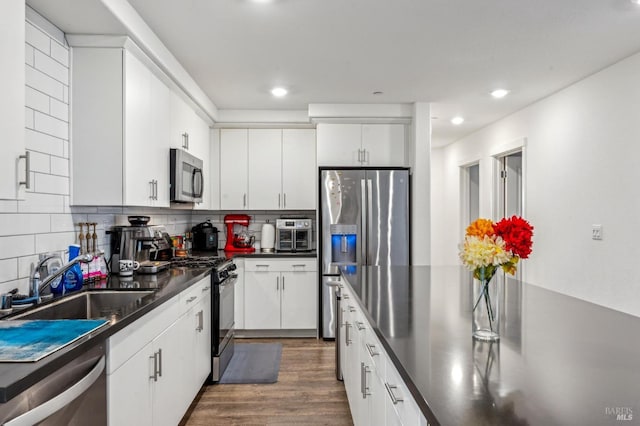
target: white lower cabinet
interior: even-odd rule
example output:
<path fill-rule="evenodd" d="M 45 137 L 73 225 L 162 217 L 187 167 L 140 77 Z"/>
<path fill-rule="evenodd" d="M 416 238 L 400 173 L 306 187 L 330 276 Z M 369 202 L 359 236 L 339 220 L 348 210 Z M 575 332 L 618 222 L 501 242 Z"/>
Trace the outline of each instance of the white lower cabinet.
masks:
<path fill-rule="evenodd" d="M 288 330 L 317 329 L 317 267 L 315 259 L 264 259 L 246 259 L 244 271 L 244 327 L 248 330 L 276 330 L 281 329 Z"/>
<path fill-rule="evenodd" d="M 201 281 L 115 334 L 108 339 L 107 382 L 108 425 L 134 424 L 139 425 L 174 425 L 178 424 L 210 372 L 211 329 L 210 320 L 210 277 L 205 277 Z"/>
<path fill-rule="evenodd" d="M 342 299 L 341 308 L 342 312 L 341 337 L 339 342 L 341 353 L 341 363 L 343 379 L 353 419 L 354 425 L 404 425 L 408 426 L 419 425 L 428 425 L 426 420 L 389 357 L 383 349 L 375 332 L 372 328 L 350 290 L 345 287 L 342 291 Z"/>

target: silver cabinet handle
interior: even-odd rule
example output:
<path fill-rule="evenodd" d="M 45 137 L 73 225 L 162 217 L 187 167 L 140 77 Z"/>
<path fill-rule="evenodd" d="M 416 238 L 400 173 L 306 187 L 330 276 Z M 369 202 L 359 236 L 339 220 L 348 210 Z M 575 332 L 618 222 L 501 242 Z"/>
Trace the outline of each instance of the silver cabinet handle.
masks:
<path fill-rule="evenodd" d="M 380 355 L 380 353 L 375 350 L 375 345 L 366 343 L 365 345 L 371 357 Z"/>
<path fill-rule="evenodd" d="M 367 374 L 371 372 L 370 368 L 363 362 L 361 362 L 361 392 L 364 400 L 369 395 L 371 395 L 367 381 Z"/>
<path fill-rule="evenodd" d="M 203 331 L 204 325 L 203 310 L 201 310 L 197 313 L 198 323 L 196 329 L 196 331 L 201 332 Z"/>
<path fill-rule="evenodd" d="M 157 357 L 158 353 L 156 352 L 154 352 L 153 356 L 148 357 L 151 359 L 153 359 L 153 375 L 149 376 L 149 378 L 155 380 L 153 381 L 157 382 L 158 372 L 158 361 Z"/>
<path fill-rule="evenodd" d="M 293 264 L 292 267 L 295 268 L 297 267 L 304 268 L 307 266 L 304 264 Z"/>
<path fill-rule="evenodd" d="M 348 299 L 350 298 L 348 294 L 343 294 L 342 297 L 342 299 Z M 342 286 L 341 288 L 343 288 Z"/>
<path fill-rule="evenodd" d="M 155 180 L 154 187 L 155 187 L 155 191 L 154 196 L 155 196 L 155 200 L 158 200 L 158 182 L 159 181 Z"/>
<path fill-rule="evenodd" d="M 359 149 L 358 150 L 358 163 L 362 163 L 361 152 L 363 150 Z"/>
<path fill-rule="evenodd" d="M 19 156 L 19 159 L 25 159 L 25 180 L 23 181 L 18 182 L 19 185 L 25 185 L 26 190 L 31 188 L 30 181 L 30 151 L 25 151 L 25 154 Z"/>
<path fill-rule="evenodd" d="M 186 303 L 190 303 L 197 299 L 197 296 L 193 296 L 191 297 L 188 299 L 187 299 Z"/>
<path fill-rule="evenodd" d="M 349 312 L 356 312 L 356 311 L 355 307 L 354 307 L 350 305 L 348 307 Z"/>
<path fill-rule="evenodd" d="M 283 207 L 286 208 L 286 193 L 284 193 L 283 196 L 283 205 L 284 203 Z"/>
<path fill-rule="evenodd" d="M 256 264 L 256 268 L 269 268 L 270 265 L 268 264 Z"/>
<path fill-rule="evenodd" d="M 186 146 L 187 150 L 189 149 L 190 145 L 190 136 L 187 131 L 186 136 Z"/>
<path fill-rule="evenodd" d="M 405 400 L 401 397 L 398 397 L 394 394 L 393 389 L 397 389 L 397 385 L 391 385 L 386 382 L 385 383 L 385 387 L 390 397 L 393 404 L 395 405 L 399 402 L 403 402 Z"/>
<path fill-rule="evenodd" d="M 346 346 L 349 346 L 352 342 L 350 336 L 350 329 L 351 325 L 349 322 L 345 322 L 345 342 Z"/>
<path fill-rule="evenodd" d="M 279 290 L 279 279 L 280 277 L 279 276 L 275 278 L 277 278 L 277 290 Z"/>
<path fill-rule="evenodd" d="M 209 290 L 210 288 L 210 286 L 207 286 L 203 288 L 202 291 L 203 292 L 205 292 Z"/>
<path fill-rule="evenodd" d="M 357 328 L 358 328 L 359 332 L 360 331 L 365 329 L 364 323 L 359 321 L 356 321 L 355 323 Z"/>
<path fill-rule="evenodd" d="M 365 365 L 364 362 L 361 362 L 360 371 L 361 375 L 360 379 L 360 391 L 364 400 L 365 397 L 365 378 L 364 369 Z"/>
<path fill-rule="evenodd" d="M 97 363 L 88 374 L 66 390 L 55 397 L 23 414 L 3 424 L 13 426 L 32 425 L 37 424 L 46 419 L 54 413 L 66 406 L 83 394 L 97 381 L 104 370 L 105 366 L 105 358 L 103 355 Z"/>
<path fill-rule="evenodd" d="M 281 194 L 278 194 L 278 208 L 282 207 L 281 206 Z"/>
<path fill-rule="evenodd" d="M 162 351 L 160 348 L 158 351 L 158 362 L 159 366 L 158 371 L 158 376 L 161 377 L 162 377 Z"/>
<path fill-rule="evenodd" d="M 247 195 L 245 192 L 243 195 L 243 207 L 246 208 L 247 204 Z"/>
<path fill-rule="evenodd" d="M 182 146 L 184 149 L 188 149 L 188 133 L 184 132 L 182 135 Z"/>
<path fill-rule="evenodd" d="M 282 280 L 282 289 L 284 292 L 285 288 L 285 278 L 283 275 Z"/>
<path fill-rule="evenodd" d="M 149 199 L 153 200 L 154 198 L 154 182 L 153 180 L 149 182 L 150 188 L 150 192 Z"/>

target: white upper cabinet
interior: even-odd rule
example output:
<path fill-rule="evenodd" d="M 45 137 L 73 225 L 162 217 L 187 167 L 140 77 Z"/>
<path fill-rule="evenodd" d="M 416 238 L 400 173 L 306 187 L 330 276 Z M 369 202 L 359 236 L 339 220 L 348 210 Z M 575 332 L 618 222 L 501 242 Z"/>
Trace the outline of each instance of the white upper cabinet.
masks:
<path fill-rule="evenodd" d="M 247 208 L 248 163 L 248 129 L 220 129 L 220 208 L 223 210 L 235 210 Z"/>
<path fill-rule="evenodd" d="M 2 86 L 2 96 L 0 96 L 0 133 L 3 139 L 2 149 L 0 159 L 0 199 L 12 199 L 23 198 L 28 175 L 25 147 L 25 2 L 15 1 L 13 2 L 3 2 L 0 24 L 5 35 L 0 38 L 0 54 L 3 58 L 3 62 L 0 68 L 0 79 Z"/>
<path fill-rule="evenodd" d="M 220 181 L 221 209 L 241 209 L 264 210 L 293 209 L 315 209 L 316 178 L 317 170 L 315 158 L 315 129 L 220 129 Z"/>
<path fill-rule="evenodd" d="M 317 170 L 316 161 L 316 133 L 314 129 L 283 129 L 282 134 L 282 179 L 283 209 L 316 209 Z"/>
<path fill-rule="evenodd" d="M 248 129 L 249 154 L 248 159 L 248 191 L 249 197 L 248 204 L 250 209 L 267 210 L 273 210 L 282 208 L 282 194 L 281 190 L 282 174 L 282 129 Z"/>
<path fill-rule="evenodd" d="M 406 140 L 404 124 L 347 124 L 319 123 L 317 127 L 317 154 L 318 166 L 405 166 L 405 150 Z"/>
<path fill-rule="evenodd" d="M 79 47 L 73 49 L 72 78 L 72 205 L 102 205 L 169 206 L 168 156 L 170 111 L 169 107 L 170 91 L 136 56 L 122 48 L 93 48 Z M 96 182 L 100 178 L 99 190 Z"/>

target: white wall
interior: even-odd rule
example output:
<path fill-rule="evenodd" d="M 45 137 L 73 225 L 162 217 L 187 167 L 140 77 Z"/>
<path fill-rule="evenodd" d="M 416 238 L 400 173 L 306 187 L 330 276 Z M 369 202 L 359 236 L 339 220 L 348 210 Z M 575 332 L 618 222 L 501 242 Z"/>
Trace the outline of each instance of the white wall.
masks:
<path fill-rule="evenodd" d="M 626 59 L 451 145 L 434 152 L 432 158 L 440 164 L 433 166 L 433 209 L 442 209 L 433 216 L 434 235 L 432 243 L 435 264 L 459 264 L 457 246 L 461 240 L 460 205 L 460 166 L 480 159 L 480 213 L 482 217 L 492 217 L 492 156 L 525 142 L 525 217 L 535 226 L 533 255 L 524 262 L 523 279 L 528 282 L 635 315 L 640 317 L 640 277 L 635 266 L 640 254 L 640 245 L 635 243 L 640 233 L 640 191 L 638 187 L 640 180 L 640 85 L 636 82 L 640 71 L 640 53 Z M 602 224 L 603 241 L 591 240 L 591 224 Z"/>

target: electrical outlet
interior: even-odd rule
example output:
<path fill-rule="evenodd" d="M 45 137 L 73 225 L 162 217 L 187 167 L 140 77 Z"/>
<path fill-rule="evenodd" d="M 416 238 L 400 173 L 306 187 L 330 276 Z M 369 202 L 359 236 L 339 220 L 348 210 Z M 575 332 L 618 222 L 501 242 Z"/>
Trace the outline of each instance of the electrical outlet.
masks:
<path fill-rule="evenodd" d="M 602 225 L 597 224 L 593 224 L 595 225 L 592 225 L 592 239 L 595 240 L 602 240 Z"/>

